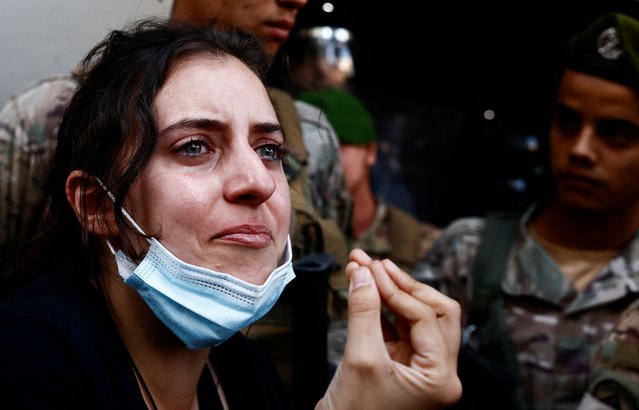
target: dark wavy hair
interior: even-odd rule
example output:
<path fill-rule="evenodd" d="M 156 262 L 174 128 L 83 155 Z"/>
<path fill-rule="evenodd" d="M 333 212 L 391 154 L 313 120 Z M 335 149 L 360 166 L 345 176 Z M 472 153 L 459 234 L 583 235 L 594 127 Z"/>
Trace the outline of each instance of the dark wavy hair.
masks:
<path fill-rule="evenodd" d="M 125 29 L 113 31 L 88 54 L 81 64 L 81 78 L 79 87 L 69 104 L 60 126 L 57 145 L 44 186 L 45 196 L 40 210 L 34 216 L 38 227 L 22 250 L 18 270 L 21 275 L 30 277 L 41 271 L 58 272 L 81 272 L 89 277 L 99 271 L 99 238 L 88 233 L 79 222 L 65 195 L 66 178 L 74 170 L 81 170 L 92 176 L 99 178 L 114 196 L 114 204 L 103 189 L 95 193 L 95 201 L 101 214 L 105 215 L 114 207 L 122 245 L 128 255 L 136 255 L 125 233 L 130 225 L 121 212 L 123 200 L 149 161 L 157 141 L 158 133 L 153 107 L 154 99 L 176 63 L 187 56 L 206 54 L 216 59 L 234 57 L 245 63 L 263 82 L 268 68 L 267 57 L 260 42 L 250 34 L 234 29 L 197 26 L 154 19 L 145 19 L 132 24 Z M 83 206 L 86 210 L 87 182 L 80 189 Z"/>

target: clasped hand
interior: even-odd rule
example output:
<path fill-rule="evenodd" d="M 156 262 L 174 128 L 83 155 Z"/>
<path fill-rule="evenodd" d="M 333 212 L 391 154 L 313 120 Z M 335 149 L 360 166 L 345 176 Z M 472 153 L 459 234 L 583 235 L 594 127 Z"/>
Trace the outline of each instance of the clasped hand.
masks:
<path fill-rule="evenodd" d="M 443 408 L 456 402 L 461 396 L 461 384 L 457 374 L 457 360 L 460 343 L 460 307 L 457 302 L 413 278 L 389 260 L 373 260 L 362 250 L 356 249 L 351 252 L 346 270 L 350 283 L 348 305 L 348 334 L 343 358 L 324 396 L 316 406 L 316 410 L 373 409 L 430 409 Z M 392 321 L 387 320 L 382 311 L 382 304 L 392 316 Z"/>

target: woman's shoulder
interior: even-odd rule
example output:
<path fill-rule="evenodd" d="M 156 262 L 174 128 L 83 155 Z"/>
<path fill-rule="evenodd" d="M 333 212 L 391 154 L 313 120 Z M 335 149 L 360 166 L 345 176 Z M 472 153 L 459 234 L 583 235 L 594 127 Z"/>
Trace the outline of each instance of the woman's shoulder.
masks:
<path fill-rule="evenodd" d="M 66 278 L 56 278 L 47 276 L 35 279 L 26 284 L 7 295 L 0 301 L 0 320 L 4 321 L 13 318 L 25 319 L 30 318 L 52 319 L 62 315 L 60 319 L 70 319 L 90 313 L 91 304 L 94 309 L 97 305 L 95 298 L 100 295 L 88 281 Z"/>
<path fill-rule="evenodd" d="M 105 303 L 100 294 L 88 281 L 84 280 L 46 277 L 34 280 L 4 297 L 0 303 L 0 332 L 29 339 L 34 335 L 55 337 L 60 340 L 65 340 L 69 343 L 81 343 L 78 338 L 85 340 L 92 337 L 102 337 L 105 328 L 109 323 Z"/>
<path fill-rule="evenodd" d="M 99 292 L 87 281 L 55 278 L 44 278 L 36 280 L 5 297 L 0 304 L 0 362 L 6 365 L 0 367 L 0 395 L 15 408 L 64 408 L 77 407 L 81 402 L 83 408 L 122 408 L 123 403 L 136 405 L 128 408 L 143 408 L 135 380 L 131 371 L 127 353 L 109 316 L 106 305 Z"/>

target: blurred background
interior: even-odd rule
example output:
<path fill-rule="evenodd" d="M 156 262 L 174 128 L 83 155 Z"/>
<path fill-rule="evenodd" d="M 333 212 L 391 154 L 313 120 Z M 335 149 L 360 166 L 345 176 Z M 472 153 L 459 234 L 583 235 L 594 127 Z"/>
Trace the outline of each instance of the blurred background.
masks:
<path fill-rule="evenodd" d="M 354 34 L 351 43 L 356 68 L 349 85 L 365 102 L 376 117 L 381 151 L 387 164 L 404 180 L 412 198 L 412 210 L 421 220 L 443 225 L 460 216 L 479 215 L 492 210 L 522 209 L 551 190 L 546 163 L 546 132 L 560 68 L 563 46 L 571 35 L 585 26 L 597 15 L 606 11 L 622 11 L 638 15 L 639 3 L 635 0 L 547 0 L 518 2 L 486 1 L 406 2 L 394 3 L 353 0 L 310 0 L 299 16 L 297 28 L 324 26 L 345 27 Z M 393 199 L 392 186 L 384 194 Z"/>
<path fill-rule="evenodd" d="M 70 73 L 73 68 L 109 31 L 124 26 L 129 20 L 147 16 L 168 16 L 173 0 L 29 0 L 13 1 L 5 0 L 3 3 L 0 21 L 0 101 L 4 102 L 15 92 L 37 81 L 50 76 Z"/>
<path fill-rule="evenodd" d="M 421 219 L 440 226 L 457 217 L 482 214 L 495 209 L 520 209 L 550 190 L 545 161 L 546 130 L 564 42 L 602 11 L 617 10 L 638 14 L 639 4 L 636 0 L 543 0 L 522 2 L 484 1 L 408 2 L 392 3 L 357 0 L 310 0 L 299 16 L 296 30 L 318 26 L 344 27 L 353 33 L 348 45 L 354 64 L 354 72 L 348 86 L 362 98 L 376 118 L 383 166 L 376 179 L 377 188 L 382 195 L 408 209 Z M 46 76 L 69 73 L 86 52 L 110 30 L 121 27 L 131 19 L 151 15 L 168 16 L 172 0 L 27 0 L 6 3 L 0 17 L 0 100 L 4 103 L 15 92 Z M 404 181 L 407 192 L 399 192 L 387 175 L 389 170 Z"/>

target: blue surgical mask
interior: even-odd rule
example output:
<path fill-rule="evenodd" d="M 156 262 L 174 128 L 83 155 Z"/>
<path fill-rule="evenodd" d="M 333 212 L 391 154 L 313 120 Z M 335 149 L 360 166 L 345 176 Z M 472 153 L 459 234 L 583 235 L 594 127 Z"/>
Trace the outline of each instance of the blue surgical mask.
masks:
<path fill-rule="evenodd" d="M 108 243 L 115 256 L 119 274 L 123 279 L 125 284 L 135 289 L 159 319 L 190 349 L 196 349 L 216 346 L 229 339 L 232 335 L 263 317 L 274 305 L 287 285 L 295 276 L 293 269 L 290 236 L 288 239 L 283 263 L 271 272 L 265 283 L 261 285 L 251 284 L 226 273 L 218 272 L 184 262 L 175 256 L 154 238 L 148 239 L 150 247 L 142 261 L 137 265 L 121 251 L 117 251 Z M 125 215 L 140 232 L 144 233 L 127 212 L 123 210 Z"/>

